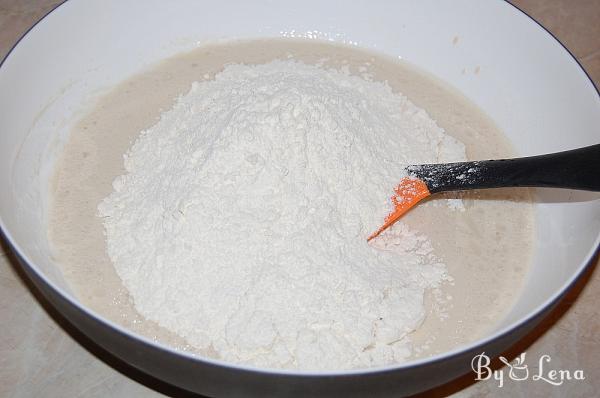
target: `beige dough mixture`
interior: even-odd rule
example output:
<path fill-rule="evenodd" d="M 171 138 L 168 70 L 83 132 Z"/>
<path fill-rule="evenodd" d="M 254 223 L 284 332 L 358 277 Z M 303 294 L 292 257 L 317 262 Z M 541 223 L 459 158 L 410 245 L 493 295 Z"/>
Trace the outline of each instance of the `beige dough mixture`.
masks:
<path fill-rule="evenodd" d="M 447 85 L 402 62 L 354 48 L 317 42 L 285 39 L 224 43 L 201 47 L 191 52 L 170 58 L 108 90 L 87 107 L 85 113 L 72 132 L 57 165 L 52 187 L 49 236 L 54 248 L 56 260 L 77 297 L 85 304 L 104 316 L 139 333 L 182 350 L 199 352 L 183 339 L 139 315 L 108 258 L 101 219 L 97 215 L 97 204 L 112 191 L 112 180 L 123 173 L 122 157 L 140 132 L 154 124 L 162 111 L 170 109 L 178 95 L 186 92 L 192 82 L 209 79 L 230 63 L 256 64 L 291 58 L 307 63 L 342 69 L 380 81 L 384 81 L 422 108 L 448 133 L 464 143 L 469 160 L 515 156 L 508 140 L 479 109 Z M 428 314 L 422 326 L 412 334 L 415 357 L 422 357 L 445 351 L 479 338 L 496 325 L 509 310 L 521 290 L 531 257 L 533 237 L 533 212 L 528 190 L 495 190 L 460 194 L 466 211 L 453 211 L 444 204 L 444 198 L 433 199 L 411 211 L 403 220 L 413 229 L 429 237 L 436 254 L 446 265 L 453 281 L 426 296 Z M 200 354 L 216 355 L 205 351 Z"/>

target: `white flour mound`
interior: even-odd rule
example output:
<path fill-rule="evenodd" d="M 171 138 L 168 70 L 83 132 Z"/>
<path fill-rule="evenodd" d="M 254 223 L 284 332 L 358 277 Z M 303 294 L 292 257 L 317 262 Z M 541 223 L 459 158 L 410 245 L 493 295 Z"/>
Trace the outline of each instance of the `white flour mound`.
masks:
<path fill-rule="evenodd" d="M 445 266 L 434 258 L 430 242 L 399 223 L 382 237 L 378 248 L 367 244 L 366 237 L 378 228 L 390 208 L 389 198 L 404 172 L 402 164 L 465 160 L 464 146 L 449 136 L 422 110 L 384 84 L 294 61 L 276 61 L 256 66 L 230 65 L 212 81 L 197 82 L 151 129 L 144 130 L 124 158 L 126 174 L 115 179 L 113 192 L 100 203 L 110 259 L 141 314 L 185 338 L 192 346 L 213 351 L 223 360 L 276 368 L 328 370 L 384 365 L 405 360 L 411 353 L 409 334 L 424 321 L 424 289 L 437 286 L 446 277 Z"/>

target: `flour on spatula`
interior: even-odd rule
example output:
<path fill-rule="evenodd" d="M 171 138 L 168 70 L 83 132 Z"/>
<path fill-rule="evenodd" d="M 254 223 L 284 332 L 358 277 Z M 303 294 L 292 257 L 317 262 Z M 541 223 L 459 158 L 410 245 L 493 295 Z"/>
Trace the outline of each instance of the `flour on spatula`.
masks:
<path fill-rule="evenodd" d="M 184 337 L 191 345 L 212 350 L 223 360 L 268 367 L 303 369 L 340 369 L 384 365 L 405 360 L 411 353 L 409 334 L 424 321 L 424 289 L 435 287 L 446 277 L 445 268 L 433 255 L 430 241 L 398 223 L 370 246 L 366 240 L 391 210 L 390 195 L 404 173 L 402 165 L 465 160 L 464 146 L 446 134 L 425 112 L 384 84 L 294 61 L 276 61 L 256 66 L 230 65 L 212 81 L 196 82 L 155 125 L 142 133 L 124 158 L 126 174 L 115 179 L 113 192 L 99 204 L 110 258 L 141 315 Z"/>

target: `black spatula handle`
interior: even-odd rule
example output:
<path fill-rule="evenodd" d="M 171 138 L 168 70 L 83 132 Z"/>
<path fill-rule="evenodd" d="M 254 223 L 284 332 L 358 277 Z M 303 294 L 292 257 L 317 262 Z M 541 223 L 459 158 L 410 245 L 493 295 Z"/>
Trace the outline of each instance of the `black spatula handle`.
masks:
<path fill-rule="evenodd" d="M 409 175 L 419 178 L 425 182 L 431 193 L 448 191 L 507 187 L 551 187 L 595 191 L 600 191 L 600 144 L 572 150 L 544 155 L 520 158 L 455 163 L 418 165 L 406 167 Z"/>

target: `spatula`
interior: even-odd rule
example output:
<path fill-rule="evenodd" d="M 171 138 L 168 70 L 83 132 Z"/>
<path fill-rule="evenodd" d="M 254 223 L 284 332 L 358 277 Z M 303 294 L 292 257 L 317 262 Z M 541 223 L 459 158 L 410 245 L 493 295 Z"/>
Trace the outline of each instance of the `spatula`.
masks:
<path fill-rule="evenodd" d="M 406 167 L 407 177 L 402 178 L 391 199 L 395 207 L 394 211 L 387 216 L 382 227 L 368 237 L 368 241 L 374 238 L 400 218 L 405 213 L 423 199 L 440 192 L 509 187 L 547 187 L 594 191 L 600 191 L 600 144 L 572 150 L 530 157 L 440 164 L 411 165 Z"/>

